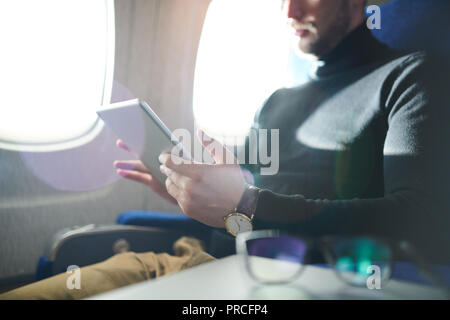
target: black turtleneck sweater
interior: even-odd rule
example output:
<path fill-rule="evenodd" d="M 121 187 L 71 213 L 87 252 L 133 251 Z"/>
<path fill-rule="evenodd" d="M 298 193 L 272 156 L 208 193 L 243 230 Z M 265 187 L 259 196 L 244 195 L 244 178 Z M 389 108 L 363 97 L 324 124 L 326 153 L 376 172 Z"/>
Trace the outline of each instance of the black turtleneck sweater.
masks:
<path fill-rule="evenodd" d="M 260 175 L 260 166 L 244 166 L 255 175 L 256 185 L 262 188 L 255 213 L 254 225 L 256 229 L 280 228 L 308 236 L 364 234 L 409 240 L 435 261 L 450 261 L 449 162 L 449 81 L 440 76 L 435 63 L 422 52 L 406 54 L 395 52 L 377 41 L 364 25 L 349 34 L 336 48 L 318 63 L 308 83 L 298 87 L 277 90 L 266 102 L 255 117 L 254 128 L 279 129 L 279 143 L 280 165 L 278 174 L 270 176 Z"/>

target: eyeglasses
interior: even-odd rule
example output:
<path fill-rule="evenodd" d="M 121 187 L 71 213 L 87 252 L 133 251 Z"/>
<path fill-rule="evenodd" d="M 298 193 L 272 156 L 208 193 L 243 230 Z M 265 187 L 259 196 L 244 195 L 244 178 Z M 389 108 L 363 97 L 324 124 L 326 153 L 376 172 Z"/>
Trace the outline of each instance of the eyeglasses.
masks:
<path fill-rule="evenodd" d="M 314 254 L 318 252 L 335 271 L 338 277 L 348 284 L 355 286 L 369 286 L 369 281 L 373 281 L 372 285 L 384 285 L 390 278 L 393 270 L 394 260 L 396 256 L 408 256 L 424 274 L 435 283 L 439 283 L 437 276 L 429 270 L 426 264 L 409 244 L 405 242 L 396 243 L 384 239 L 371 237 L 323 237 L 319 239 L 302 238 L 290 235 L 277 230 L 260 230 L 262 231 L 247 232 L 239 234 L 236 239 L 236 252 L 244 256 L 246 267 L 251 277 L 262 283 L 284 283 L 292 281 L 299 276 L 306 265 L 314 261 Z"/>

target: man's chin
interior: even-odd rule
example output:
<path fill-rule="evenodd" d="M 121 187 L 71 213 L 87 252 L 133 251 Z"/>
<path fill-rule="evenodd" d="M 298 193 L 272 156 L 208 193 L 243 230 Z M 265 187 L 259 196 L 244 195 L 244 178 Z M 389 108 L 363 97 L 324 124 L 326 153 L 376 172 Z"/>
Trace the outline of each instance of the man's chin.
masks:
<path fill-rule="evenodd" d="M 295 52 L 300 58 L 304 59 L 313 60 L 317 60 L 318 56 L 314 49 L 314 45 L 313 47 L 310 42 L 305 39 L 301 39 L 296 41 L 296 42 L 293 46 Z"/>

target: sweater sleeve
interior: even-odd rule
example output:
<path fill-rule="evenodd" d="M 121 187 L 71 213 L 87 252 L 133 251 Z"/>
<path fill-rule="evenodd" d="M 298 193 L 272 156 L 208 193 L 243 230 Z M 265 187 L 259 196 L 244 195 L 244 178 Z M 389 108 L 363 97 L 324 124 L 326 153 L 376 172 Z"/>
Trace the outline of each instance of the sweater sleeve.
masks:
<path fill-rule="evenodd" d="M 268 98 L 256 112 L 254 117 L 253 122 L 245 139 L 245 143 L 241 146 L 238 146 L 235 151 L 235 155 L 239 160 L 240 166 L 243 172 L 247 182 L 251 184 L 255 184 L 255 177 L 257 177 L 261 167 L 258 159 L 259 157 L 258 152 L 259 152 L 257 140 L 258 141 L 259 118 L 262 111 L 265 107 L 269 105 L 274 96 L 281 90 L 277 90 Z M 253 139 L 253 143 L 250 143 L 250 139 Z M 244 155 L 244 157 L 240 157 L 240 153 Z"/>
<path fill-rule="evenodd" d="M 447 123 L 449 119 L 450 100 L 448 96 L 449 81 L 443 77 L 438 79 L 431 65 L 426 65 L 420 57 L 414 56 L 397 67 L 385 82 L 381 91 L 384 95 L 383 102 L 388 129 L 386 135 L 383 154 L 384 196 L 378 198 L 337 200 L 319 199 L 309 199 L 301 195 L 284 195 L 275 193 L 269 190 L 261 190 L 255 214 L 254 224 L 256 229 L 269 229 L 278 228 L 308 236 L 369 234 L 394 238 L 408 239 L 414 242 L 423 242 L 434 243 L 442 241 L 442 235 L 447 234 L 450 225 L 449 186 L 449 127 Z"/>

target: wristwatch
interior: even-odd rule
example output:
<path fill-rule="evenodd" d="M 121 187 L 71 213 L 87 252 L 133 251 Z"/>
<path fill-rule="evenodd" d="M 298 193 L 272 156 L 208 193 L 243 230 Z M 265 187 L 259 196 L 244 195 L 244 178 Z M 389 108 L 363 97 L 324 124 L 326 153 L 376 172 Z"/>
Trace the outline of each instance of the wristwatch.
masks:
<path fill-rule="evenodd" d="M 253 230 L 252 220 L 256 209 L 256 206 L 260 189 L 254 186 L 247 184 L 244 192 L 236 208 L 230 213 L 224 217 L 225 225 L 227 232 L 234 236 L 236 236 L 240 233 Z"/>

